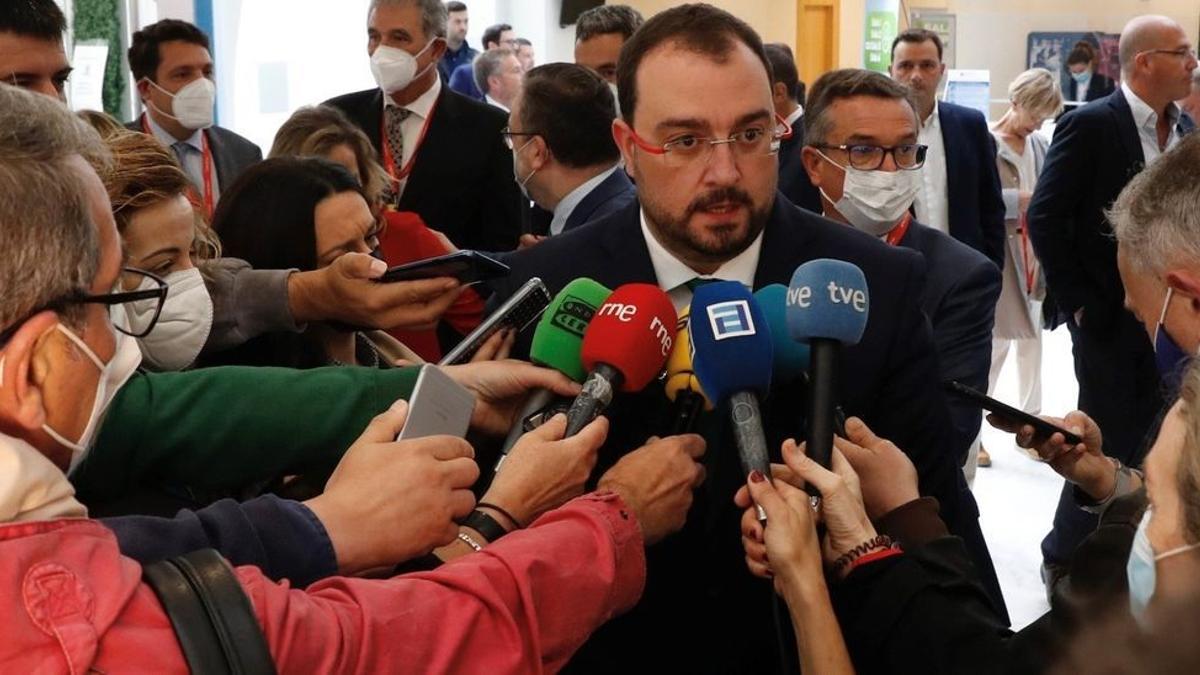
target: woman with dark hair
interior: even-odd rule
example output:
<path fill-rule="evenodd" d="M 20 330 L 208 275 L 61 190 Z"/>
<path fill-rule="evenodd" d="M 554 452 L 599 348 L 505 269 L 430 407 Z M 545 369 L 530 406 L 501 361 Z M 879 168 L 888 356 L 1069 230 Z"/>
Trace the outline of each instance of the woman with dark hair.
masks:
<path fill-rule="evenodd" d="M 368 200 L 357 179 L 347 169 L 335 163 L 319 158 L 276 158 L 262 162 L 245 171 L 223 195 L 214 217 L 213 229 L 219 234 L 227 254 L 248 261 L 254 268 L 314 270 L 327 266 L 346 252 L 370 253 L 378 246 L 379 222 L 368 205 Z M 231 364 L 309 368 L 330 365 L 360 365 L 386 367 L 401 359 L 418 362 L 422 360 L 399 342 L 379 331 L 359 332 L 341 324 L 310 324 L 303 333 L 274 333 L 260 336 L 237 348 L 213 356 L 206 365 Z"/>
<path fill-rule="evenodd" d="M 1072 48 L 1067 57 L 1067 67 L 1072 77 L 1065 88 L 1066 100 L 1081 103 L 1093 101 L 1111 94 L 1115 88 L 1113 80 L 1097 71 L 1098 61 L 1094 45 L 1086 40 L 1080 40 Z"/>

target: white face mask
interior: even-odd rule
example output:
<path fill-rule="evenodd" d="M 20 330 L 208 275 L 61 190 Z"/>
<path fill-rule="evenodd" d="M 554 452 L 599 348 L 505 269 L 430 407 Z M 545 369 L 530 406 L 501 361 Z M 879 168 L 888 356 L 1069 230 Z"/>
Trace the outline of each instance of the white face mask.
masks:
<path fill-rule="evenodd" d="M 845 173 L 842 198 L 833 203 L 838 212 L 857 229 L 877 237 L 885 234 L 895 227 L 912 204 L 920 188 L 920 175 L 918 170 L 867 171 L 841 166 L 820 152 L 822 157 Z M 821 188 L 820 193 L 830 202 L 834 202 Z"/>
<path fill-rule="evenodd" d="M 431 67 L 432 63 L 419 73 L 417 58 L 431 47 L 434 42 L 430 41 L 427 45 L 414 56 L 405 50 L 398 48 L 382 45 L 377 48 L 370 58 L 371 71 L 378 86 L 387 94 L 392 94 L 405 88 Z"/>
<path fill-rule="evenodd" d="M 69 440 L 46 424 L 41 427 L 49 436 L 72 452 L 68 474 L 78 466 L 92 446 L 109 405 L 119 390 L 135 373 L 142 357 L 135 339 L 118 331 L 114 331 L 116 343 L 113 357 L 107 364 L 103 363 L 91 348 L 77 335 L 61 323 L 55 327 L 78 347 L 100 371 L 92 409 L 85 427 L 77 442 Z"/>
<path fill-rule="evenodd" d="M 147 82 L 160 91 L 172 98 L 172 115 L 160 109 L 147 99 L 147 103 L 160 114 L 178 122 L 187 129 L 195 130 L 204 129 L 212 126 L 214 122 L 215 84 L 206 77 L 202 77 L 187 84 L 173 95 L 146 77 Z"/>
<path fill-rule="evenodd" d="M 165 277 L 169 290 L 157 322 L 151 332 L 137 341 L 146 362 L 158 371 L 173 371 L 185 369 L 196 360 L 208 338 L 213 322 L 213 304 L 199 269 L 192 268 L 171 273 Z M 135 333 L 152 319 L 157 300 L 148 300 L 124 304 L 123 308 Z M 154 281 L 146 278 L 137 290 L 147 290 L 155 287 Z M 122 308 L 114 308 L 114 312 L 119 312 Z"/>
<path fill-rule="evenodd" d="M 519 154 L 535 140 L 531 138 L 519 148 L 515 149 L 513 153 L 513 162 L 514 176 L 520 190 L 525 199 L 529 201 L 534 201 L 530 194 L 527 186 L 529 182 L 537 172 L 536 168 L 527 176 L 523 179 L 520 178 L 520 173 L 517 159 Z"/>

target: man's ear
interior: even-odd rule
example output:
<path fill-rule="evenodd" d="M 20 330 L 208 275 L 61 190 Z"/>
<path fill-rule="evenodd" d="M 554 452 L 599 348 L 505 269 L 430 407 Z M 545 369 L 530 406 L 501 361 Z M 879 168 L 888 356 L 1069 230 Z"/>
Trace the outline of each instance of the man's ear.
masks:
<path fill-rule="evenodd" d="M 448 44 L 445 38 L 439 37 L 434 39 L 433 44 L 430 48 L 430 52 L 434 63 L 438 63 L 448 48 Z"/>
<path fill-rule="evenodd" d="M 817 149 L 811 146 L 802 146 L 801 153 L 801 157 L 802 163 L 811 183 L 816 187 L 821 187 L 821 179 L 819 169 L 821 162 L 825 161 L 820 155 Z"/>
<path fill-rule="evenodd" d="M 1167 285 L 1186 295 L 1190 302 L 1193 313 L 1200 314 L 1200 276 L 1190 269 L 1185 267 L 1168 269 L 1165 277 Z"/>
<path fill-rule="evenodd" d="M 636 144 L 633 139 L 633 130 L 624 120 L 617 118 L 613 120 L 612 129 L 613 138 L 622 156 L 627 171 L 631 171 L 634 166 L 633 159 L 633 153 Z"/>
<path fill-rule="evenodd" d="M 22 324 L 0 354 L 3 359 L 3 371 L 0 375 L 0 418 L 22 430 L 39 430 L 45 421 L 42 390 L 51 367 L 50 357 L 46 345 L 59 319 L 55 313 L 47 311 L 36 315 Z"/>
<path fill-rule="evenodd" d="M 530 164 L 530 169 L 540 170 L 548 164 L 553 156 L 550 148 L 543 137 L 541 135 L 532 137 L 532 142 L 530 148 L 533 152 Z"/>
<path fill-rule="evenodd" d="M 149 99 L 150 93 L 151 85 L 147 79 L 145 78 L 139 80 L 135 83 L 135 87 L 141 101 L 145 101 Z"/>

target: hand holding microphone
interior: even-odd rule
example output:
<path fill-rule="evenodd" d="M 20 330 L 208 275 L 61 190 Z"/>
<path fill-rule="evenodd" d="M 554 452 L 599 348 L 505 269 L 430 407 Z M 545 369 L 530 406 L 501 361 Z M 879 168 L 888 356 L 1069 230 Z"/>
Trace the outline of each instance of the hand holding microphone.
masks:
<path fill-rule="evenodd" d="M 611 293 L 609 289 L 589 278 L 579 278 L 566 285 L 555 297 L 540 318 L 533 336 L 530 352 L 530 362 L 555 370 L 580 383 L 587 373 L 579 356 L 584 335 L 596 311 Z M 494 469 L 498 471 L 510 451 L 525 431 L 524 422 L 528 417 L 549 407 L 557 397 L 556 392 L 546 389 L 538 389 L 531 394 L 511 426 Z"/>
<path fill-rule="evenodd" d="M 589 372 L 580 394 L 568 410 L 566 436 L 571 437 L 609 406 L 615 390 L 627 392 L 640 391 L 660 373 L 673 345 L 676 315 L 669 297 L 657 286 L 649 284 L 626 284 L 616 289 L 597 311 L 584 336 L 580 355 L 583 365 Z"/>

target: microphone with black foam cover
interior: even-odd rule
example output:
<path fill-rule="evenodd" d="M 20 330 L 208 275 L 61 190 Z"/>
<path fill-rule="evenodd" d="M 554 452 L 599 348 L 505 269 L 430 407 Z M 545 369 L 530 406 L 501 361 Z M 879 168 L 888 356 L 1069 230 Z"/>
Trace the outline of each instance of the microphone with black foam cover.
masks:
<path fill-rule="evenodd" d="M 633 392 L 640 391 L 661 372 L 673 345 L 676 314 L 669 297 L 657 286 L 649 284 L 627 284 L 616 288 L 597 311 L 585 333 L 581 350 L 581 361 L 588 374 L 581 393 L 577 396 L 568 412 L 566 436 L 574 435 L 606 409 L 612 400 L 614 391 Z"/>
<path fill-rule="evenodd" d="M 589 278 L 578 278 L 567 284 L 554 298 L 540 318 L 534 332 L 530 349 L 530 361 L 536 365 L 554 369 L 577 382 L 582 382 L 587 373 L 582 362 L 580 353 L 585 333 L 595 313 L 611 293 L 610 289 Z M 537 389 L 530 396 L 505 440 L 494 470 L 498 471 L 509 451 L 526 431 L 525 420 L 553 405 L 558 396 L 548 389 Z"/>
<path fill-rule="evenodd" d="M 835 426 L 837 370 L 841 347 L 857 344 L 865 331 L 869 312 L 869 290 L 863 271 L 852 263 L 831 259 L 816 259 L 803 264 L 795 270 L 788 289 L 786 307 L 789 333 L 794 340 L 808 345 L 810 350 L 810 394 L 808 400 L 807 455 L 829 469 Z"/>
<path fill-rule="evenodd" d="M 688 333 L 689 327 L 690 307 L 685 307 L 681 310 L 676 327 L 675 342 L 666 364 L 665 394 L 671 402 L 670 436 L 693 432 L 703 411 L 713 409 L 713 405 L 703 391 L 693 369 L 691 343 Z"/>
<path fill-rule="evenodd" d="M 704 391 L 717 403 L 728 403 L 736 443 L 744 475 L 756 470 L 770 479 L 770 465 L 759 402 L 770 390 L 774 365 L 772 341 L 764 314 L 750 291 L 738 282 L 716 282 L 699 287 L 695 291 L 691 305 L 690 336 L 693 348 L 693 367 Z M 765 513 L 759 506 L 757 515 L 760 521 L 766 521 Z"/>

